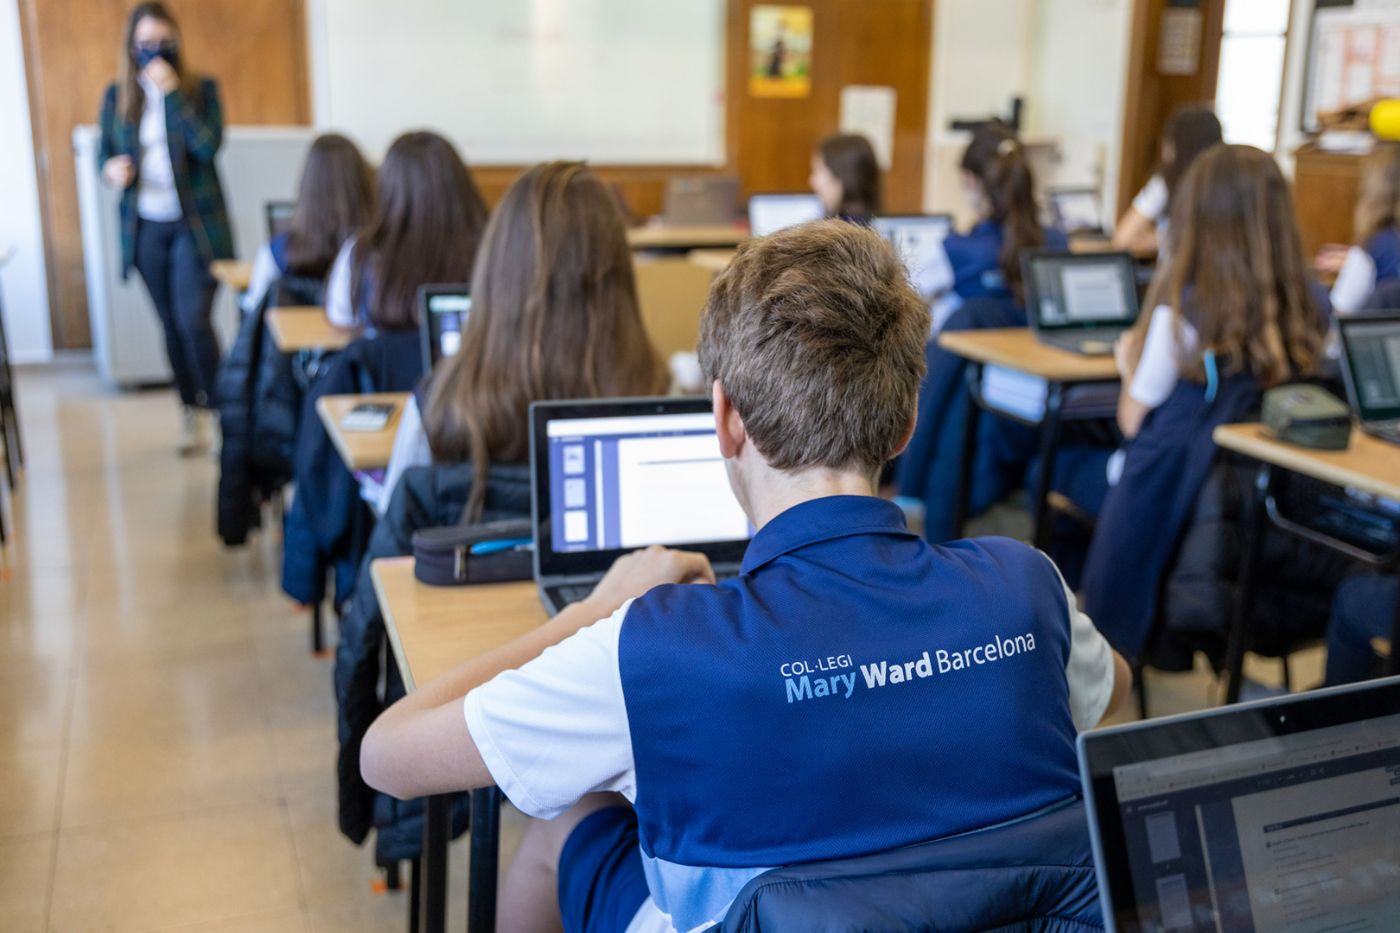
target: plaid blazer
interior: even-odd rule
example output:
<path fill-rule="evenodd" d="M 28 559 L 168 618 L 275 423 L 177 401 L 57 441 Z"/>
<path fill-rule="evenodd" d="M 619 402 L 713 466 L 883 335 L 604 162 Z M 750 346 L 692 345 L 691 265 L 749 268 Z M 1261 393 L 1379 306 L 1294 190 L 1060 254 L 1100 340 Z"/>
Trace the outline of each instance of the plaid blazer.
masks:
<path fill-rule="evenodd" d="M 206 262 L 234 256 L 232 232 L 214 159 L 222 141 L 223 119 L 216 81 L 202 77 L 197 94 L 189 96 L 180 88 L 164 96 L 168 146 L 178 195 L 185 219 Z M 117 90 L 115 82 L 107 87 L 101 108 L 99 164 L 116 155 L 129 155 L 139 172 L 140 163 L 139 125 L 127 122 L 117 109 Z M 137 183 L 136 179 L 122 193 L 119 207 L 124 277 L 133 267 L 137 226 L 140 220 L 137 210 Z"/>

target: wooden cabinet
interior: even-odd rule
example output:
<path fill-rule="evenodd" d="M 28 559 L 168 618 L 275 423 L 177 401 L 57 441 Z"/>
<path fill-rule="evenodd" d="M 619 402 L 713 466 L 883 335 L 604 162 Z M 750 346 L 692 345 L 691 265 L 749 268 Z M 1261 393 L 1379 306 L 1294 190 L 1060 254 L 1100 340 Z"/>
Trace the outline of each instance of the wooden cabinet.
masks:
<path fill-rule="evenodd" d="M 1320 247 L 1329 243 L 1350 243 L 1353 239 L 1353 216 L 1358 197 L 1365 156 L 1323 151 L 1308 143 L 1295 151 L 1294 201 L 1306 256 L 1315 256 Z"/>

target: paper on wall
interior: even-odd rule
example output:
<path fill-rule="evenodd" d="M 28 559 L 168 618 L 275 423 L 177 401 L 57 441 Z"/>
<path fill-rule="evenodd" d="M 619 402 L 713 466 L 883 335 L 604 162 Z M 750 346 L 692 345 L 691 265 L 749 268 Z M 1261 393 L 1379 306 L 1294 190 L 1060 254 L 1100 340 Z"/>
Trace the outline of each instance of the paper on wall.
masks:
<path fill-rule="evenodd" d="M 847 85 L 842 88 L 840 98 L 839 128 L 841 132 L 864 135 L 872 145 L 881 169 L 888 171 L 892 162 L 894 140 L 896 92 L 893 87 L 879 86 Z"/>

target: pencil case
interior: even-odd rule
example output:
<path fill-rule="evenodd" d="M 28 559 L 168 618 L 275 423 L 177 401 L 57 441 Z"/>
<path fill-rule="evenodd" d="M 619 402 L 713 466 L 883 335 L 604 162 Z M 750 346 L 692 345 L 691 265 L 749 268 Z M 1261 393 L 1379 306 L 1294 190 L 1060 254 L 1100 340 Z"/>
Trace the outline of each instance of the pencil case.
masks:
<path fill-rule="evenodd" d="M 415 578 L 426 585 L 447 586 L 530 580 L 533 575 L 533 524 L 527 518 L 482 524 L 424 529 L 414 532 L 412 539 Z"/>

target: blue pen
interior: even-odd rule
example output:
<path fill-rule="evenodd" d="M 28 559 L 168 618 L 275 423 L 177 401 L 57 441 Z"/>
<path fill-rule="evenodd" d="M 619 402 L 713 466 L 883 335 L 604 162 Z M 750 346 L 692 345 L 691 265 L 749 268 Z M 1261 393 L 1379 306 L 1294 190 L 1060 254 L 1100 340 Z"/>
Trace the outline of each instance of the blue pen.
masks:
<path fill-rule="evenodd" d="M 472 545 L 469 552 L 473 556 L 481 556 L 514 550 L 525 550 L 533 547 L 533 540 L 529 538 L 517 538 L 513 539 L 506 539 L 483 541 Z"/>

